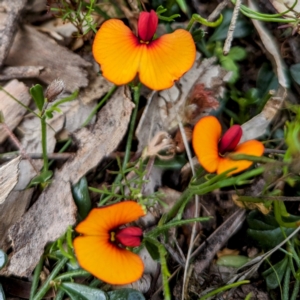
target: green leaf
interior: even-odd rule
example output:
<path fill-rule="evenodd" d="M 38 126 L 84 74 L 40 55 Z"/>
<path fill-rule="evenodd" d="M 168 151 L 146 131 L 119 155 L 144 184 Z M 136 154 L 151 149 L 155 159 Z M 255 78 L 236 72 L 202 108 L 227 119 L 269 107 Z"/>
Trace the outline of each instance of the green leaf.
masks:
<path fill-rule="evenodd" d="M 39 84 L 37 84 L 31 88 L 30 89 L 30 93 L 34 101 L 36 106 L 39 110 L 40 111 L 42 111 L 44 104 L 45 101 L 44 96 L 43 89 L 41 85 Z"/>
<path fill-rule="evenodd" d="M 228 9 L 227 9 L 222 12 L 223 16 L 223 21 L 219 27 L 217 27 L 213 34 L 209 39 L 208 42 L 211 43 L 216 41 L 225 40 L 227 36 L 228 31 L 232 16 L 232 10 Z M 235 29 L 233 35 L 234 38 L 240 38 L 245 37 L 251 33 L 252 31 L 252 27 L 249 22 L 242 18 L 238 18 Z"/>
<path fill-rule="evenodd" d="M 96 288 L 92 288 L 84 285 L 77 284 L 77 283 L 64 282 L 58 287 L 67 293 L 72 300 L 107 300 L 109 299 L 106 293 Z"/>
<path fill-rule="evenodd" d="M 159 253 L 158 249 L 157 248 L 155 244 L 154 246 L 153 242 L 152 244 L 150 239 L 150 241 L 146 240 L 145 241 L 144 243 L 151 257 L 154 261 L 159 261 L 160 256 Z"/>
<path fill-rule="evenodd" d="M 280 228 L 278 226 L 278 228 L 270 230 L 258 230 L 248 229 L 247 232 L 250 237 L 257 241 L 260 246 L 261 247 L 265 249 L 270 249 L 275 247 L 285 239 Z M 295 229 L 293 228 L 283 228 L 284 231 L 286 236 L 290 235 Z"/>
<path fill-rule="evenodd" d="M 224 255 L 219 258 L 216 263 L 218 265 L 230 267 L 239 268 L 251 260 L 248 257 L 240 255 Z"/>
<path fill-rule="evenodd" d="M 273 71 L 272 66 L 268 63 L 264 63 L 260 69 L 258 73 L 257 81 L 256 84 L 258 91 L 258 97 L 262 98 L 268 94 L 270 90 L 277 90 L 278 86 L 279 85 L 278 80 L 274 72 Z"/>
<path fill-rule="evenodd" d="M 185 0 L 176 0 L 177 3 L 181 10 L 182 10 L 186 15 L 188 11 L 188 7 L 187 4 Z"/>
<path fill-rule="evenodd" d="M 6 299 L 4 291 L 1 284 L 0 285 L 0 300 L 5 300 Z"/>
<path fill-rule="evenodd" d="M 252 210 L 249 214 L 247 218 L 247 222 L 249 226 L 251 229 L 260 230 L 270 230 L 274 229 L 278 227 L 278 224 L 276 220 L 273 216 L 269 215 L 264 215 L 258 211 L 254 210 Z"/>
<path fill-rule="evenodd" d="M 267 270 L 262 273 L 266 280 L 267 285 L 269 289 L 274 289 L 278 287 L 285 273 L 288 262 L 288 257 L 286 256 L 285 258 L 271 267 Z"/>
<path fill-rule="evenodd" d="M 4 251 L 0 249 L 0 270 L 6 265 L 7 261 L 7 255 Z"/>
<path fill-rule="evenodd" d="M 145 298 L 142 293 L 139 292 L 133 289 L 125 288 L 126 289 L 121 289 L 108 292 L 109 300 L 145 300 Z"/>
<path fill-rule="evenodd" d="M 176 155 L 175 157 L 169 160 L 164 160 L 157 158 L 155 160 L 154 164 L 156 167 L 164 169 L 177 170 L 181 169 L 187 162 L 187 161 L 184 155 Z"/>
<path fill-rule="evenodd" d="M 300 63 L 292 65 L 291 65 L 290 69 L 291 75 L 294 81 L 299 85 L 300 85 Z"/>
<path fill-rule="evenodd" d="M 231 48 L 229 53 L 228 53 L 227 57 L 229 57 L 233 60 L 236 61 L 240 61 L 246 58 L 247 54 L 247 52 L 244 48 L 236 46 Z"/>
<path fill-rule="evenodd" d="M 33 178 L 30 183 L 29 186 L 32 186 L 47 182 L 50 180 L 53 175 L 53 172 L 50 170 L 46 170 L 48 171 L 44 171 L 39 175 Z"/>
<path fill-rule="evenodd" d="M 79 182 L 72 187 L 72 192 L 74 200 L 78 208 L 78 212 L 81 218 L 83 219 L 87 216 L 90 211 L 92 206 L 89 194 L 88 185 L 86 178 L 87 177 L 82 177 Z"/>

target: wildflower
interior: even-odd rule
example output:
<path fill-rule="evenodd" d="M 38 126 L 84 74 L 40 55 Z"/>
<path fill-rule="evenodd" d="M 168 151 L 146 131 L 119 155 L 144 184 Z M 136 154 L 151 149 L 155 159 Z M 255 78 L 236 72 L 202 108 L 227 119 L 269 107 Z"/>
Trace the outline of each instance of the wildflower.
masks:
<path fill-rule="evenodd" d="M 170 34 L 166 34 L 154 40 L 153 37 L 156 31 L 158 23 L 158 16 L 152 9 L 151 12 L 141 12 L 138 22 L 138 36 L 134 35 L 132 31 L 121 21 L 116 19 L 111 19 L 103 23 L 96 35 L 93 45 L 93 54 L 95 59 L 101 66 L 102 73 L 105 78 L 117 85 L 122 85 L 131 82 L 139 72 L 140 81 L 145 85 L 154 90 L 160 90 L 169 88 L 186 72 L 192 67 L 196 56 L 195 44 L 191 35 L 187 30 L 179 29 Z"/>
<path fill-rule="evenodd" d="M 127 284 L 136 281 L 142 276 L 144 268 L 143 262 L 139 256 L 126 249 L 126 247 L 135 247 L 140 245 L 142 238 L 142 229 L 135 227 L 120 228 L 125 224 L 133 221 L 145 215 L 143 208 L 134 201 L 127 201 L 100 208 L 96 208 L 91 211 L 85 220 L 76 227 L 76 231 L 82 234 L 74 240 L 74 248 L 79 263 L 81 267 L 100 279 L 111 284 Z"/>
<path fill-rule="evenodd" d="M 233 168 L 237 168 L 228 174 L 231 175 L 243 171 L 252 165 L 252 161 L 242 160 L 234 160 L 229 157 L 233 154 L 243 154 L 257 156 L 261 156 L 264 150 L 264 146 L 261 142 L 254 140 L 250 140 L 243 143 L 239 144 L 240 139 L 242 135 L 242 128 L 238 125 L 233 126 L 221 137 L 222 128 L 216 117 L 208 116 L 199 120 L 194 129 L 192 141 L 194 150 L 200 163 L 207 172 L 220 174 Z"/>

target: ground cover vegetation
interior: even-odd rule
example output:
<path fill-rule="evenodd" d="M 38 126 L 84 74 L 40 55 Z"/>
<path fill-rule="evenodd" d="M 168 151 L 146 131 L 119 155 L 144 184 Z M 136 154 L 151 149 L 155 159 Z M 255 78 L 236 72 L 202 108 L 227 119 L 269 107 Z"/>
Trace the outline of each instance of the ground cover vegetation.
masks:
<path fill-rule="evenodd" d="M 299 201 L 300 197 L 300 108 L 299 104 L 300 88 L 299 25 L 300 3 L 296 0 L 245 1 L 129 0 L 25 0 L 14 2 L 3 0 L 0 6 L 0 152 L 0 299 L 25 299 L 38 300 L 46 298 L 79 300 L 150 299 L 299 299 L 300 279 Z"/>

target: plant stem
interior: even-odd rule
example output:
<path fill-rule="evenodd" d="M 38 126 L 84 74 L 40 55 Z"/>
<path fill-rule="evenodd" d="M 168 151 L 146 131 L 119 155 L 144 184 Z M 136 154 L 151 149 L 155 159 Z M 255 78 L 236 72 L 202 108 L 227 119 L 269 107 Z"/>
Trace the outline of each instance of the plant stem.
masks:
<path fill-rule="evenodd" d="M 115 91 L 116 91 L 117 87 L 118 86 L 114 85 L 103 98 L 92 111 L 86 120 L 81 126 L 82 127 L 83 127 L 87 126 L 93 117 L 97 112 L 102 105 L 110 98 Z"/>
<path fill-rule="evenodd" d="M 44 115 L 41 119 L 41 124 L 42 142 L 42 151 L 44 164 L 43 168 L 43 172 L 48 171 L 49 166 L 48 162 L 47 147 L 47 129 L 46 118 Z"/>
<path fill-rule="evenodd" d="M 130 119 L 129 131 L 127 139 L 125 153 L 122 166 L 123 174 L 129 160 L 130 156 L 131 147 L 134 134 L 134 130 L 136 121 L 139 103 L 140 93 L 141 84 L 139 83 L 137 86 L 133 87 L 134 94 L 133 97 L 135 107 L 132 114 L 131 121 Z M 122 174 L 120 172 L 116 178 L 115 183 L 119 182 L 122 178 Z"/>
<path fill-rule="evenodd" d="M 44 284 L 37 293 L 33 299 L 34 300 L 38 300 L 42 299 L 49 289 L 50 289 L 52 281 L 54 280 L 56 276 L 64 266 L 68 260 L 69 259 L 64 257 L 63 259 L 59 261 L 59 262 L 55 267 L 44 283 Z"/>
<path fill-rule="evenodd" d="M 247 284 L 251 282 L 249 280 L 245 280 L 243 281 L 242 281 L 227 285 L 223 287 L 217 289 L 207 294 L 199 299 L 200 300 L 204 300 L 210 298 L 210 297 L 215 295 L 221 292 L 223 292 L 232 288 L 237 287 L 243 284 Z"/>
<path fill-rule="evenodd" d="M 41 256 L 41 257 L 38 264 L 35 269 L 33 277 L 33 279 L 30 292 L 30 298 L 28 299 L 32 300 L 34 297 L 34 295 L 38 286 L 40 274 L 41 273 L 44 261 L 44 256 Z"/>

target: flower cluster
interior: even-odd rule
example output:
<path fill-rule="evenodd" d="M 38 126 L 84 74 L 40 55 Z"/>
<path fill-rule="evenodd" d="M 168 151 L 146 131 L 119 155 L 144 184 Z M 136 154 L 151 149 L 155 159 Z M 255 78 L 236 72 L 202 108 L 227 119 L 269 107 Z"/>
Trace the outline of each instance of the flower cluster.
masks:
<path fill-rule="evenodd" d="M 242 160 L 233 160 L 230 156 L 233 154 L 243 154 L 257 156 L 261 156 L 264 151 L 264 147 L 261 142 L 254 140 L 250 140 L 243 143 L 239 144 L 242 134 L 242 128 L 238 125 L 233 126 L 221 137 L 222 129 L 218 120 L 213 116 L 207 116 L 200 119 L 194 128 L 192 141 L 194 150 L 199 161 L 205 170 L 211 173 L 217 172 L 217 174 L 220 174 L 231 169 L 235 168 L 229 175 L 241 172 L 252 165 L 252 161 Z"/>
<path fill-rule="evenodd" d="M 140 257 L 125 247 L 136 247 L 140 245 L 143 233 L 141 229 L 137 227 L 124 227 L 124 224 L 132 222 L 145 215 L 143 208 L 134 201 L 126 201 L 108 206 L 94 209 L 90 212 L 86 219 L 79 224 L 75 229 L 81 235 L 74 240 L 74 247 L 77 259 L 81 267 L 100 279 L 111 284 L 127 284 L 137 280 L 143 275 L 144 266 Z"/>
<path fill-rule="evenodd" d="M 122 85 L 131 82 L 139 74 L 140 81 L 145 85 L 154 90 L 161 90 L 169 88 L 186 72 L 191 68 L 195 60 L 196 54 L 196 48 L 192 36 L 188 31 L 181 29 L 176 30 L 172 33 L 164 35 L 156 39 L 153 39 L 158 25 L 158 16 L 152 9 L 151 12 L 141 12 L 138 22 L 138 36 L 134 35 L 132 31 L 121 21 L 117 19 L 111 19 L 103 23 L 96 35 L 93 45 L 93 54 L 96 61 L 100 64 L 103 77 L 117 85 Z"/>

